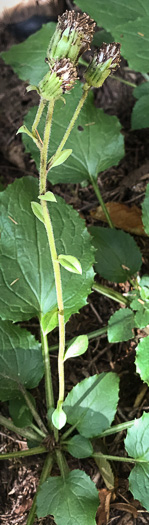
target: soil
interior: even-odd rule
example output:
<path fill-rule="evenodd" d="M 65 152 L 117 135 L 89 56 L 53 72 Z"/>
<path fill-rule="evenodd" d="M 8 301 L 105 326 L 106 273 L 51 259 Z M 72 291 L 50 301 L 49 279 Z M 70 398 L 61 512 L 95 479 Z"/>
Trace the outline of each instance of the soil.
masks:
<path fill-rule="evenodd" d="M 99 175 L 99 185 L 105 202 L 114 201 L 140 206 L 144 197 L 146 185 L 148 181 L 149 152 L 148 148 L 149 136 L 149 129 L 130 132 L 130 114 L 135 101 L 132 93 L 133 89 L 129 86 L 119 82 L 115 79 L 108 79 L 100 90 L 95 90 L 94 94 L 96 107 L 102 107 L 109 114 L 117 115 L 121 123 L 125 141 L 126 153 L 118 167 L 113 167 Z M 79 381 L 90 375 L 103 372 L 114 371 L 119 374 L 121 381 L 120 401 L 114 424 L 141 417 L 143 410 L 148 410 L 149 404 L 149 390 L 143 390 L 143 385 L 136 371 L 134 362 L 137 339 L 118 344 L 109 344 L 105 336 L 91 340 L 87 354 L 73 360 L 73 369 L 71 359 L 66 364 L 66 394 Z M 30 107 L 38 102 L 38 95 L 32 92 L 27 93 L 25 89 L 25 83 L 21 81 L 9 66 L 0 59 L 1 65 L 1 88 L 0 99 L 2 103 L 0 138 L 0 154 L 1 168 L 0 183 L 5 187 L 17 178 L 31 174 L 34 178 L 38 176 L 35 166 L 29 155 L 25 154 L 20 135 L 15 135 Z M 2 525 L 26 524 L 28 514 L 38 483 L 43 463 L 42 456 L 34 457 L 21 460 L 1 461 L 1 498 L 0 517 Z M 116 463 L 112 465 L 115 475 L 116 484 L 107 524 L 114 522 L 115 525 L 146 525 L 149 521 L 149 513 L 132 496 L 128 488 L 128 476 L 131 468 L 128 463 Z M 79 315 L 73 315 L 66 328 L 66 337 L 69 339 L 77 335 L 98 329 L 106 325 L 110 316 L 120 306 L 110 299 L 94 292 L 88 299 L 88 304 L 81 311 Z M 86 220 L 87 224 L 93 223 L 90 212 L 98 203 L 92 187 L 82 187 L 78 185 L 63 185 L 55 185 L 54 191 L 65 199 L 67 203 L 71 203 Z M 106 487 L 94 460 L 78 460 L 68 456 L 69 467 L 84 469 L 100 490 Z M 20 450 L 26 446 L 26 440 L 1 427 L 1 453 Z M 125 436 L 124 432 L 108 438 L 105 443 L 112 455 L 125 455 L 123 441 Z M 123 59 L 118 74 L 120 78 L 138 84 L 142 81 L 141 75 L 127 69 L 127 64 Z M 3 23 L 1 29 L 0 44 L 1 50 L 6 50 L 18 40 L 11 34 Z M 148 272 L 147 262 L 149 254 L 148 239 L 137 235 L 136 240 L 143 254 L 143 262 L 142 273 Z M 42 381 L 40 385 L 34 392 L 39 412 L 46 416 L 46 408 L 43 404 L 44 392 L 44 385 Z M 39 330 L 36 318 L 21 324 L 39 338 Z M 56 353 L 52 352 L 51 357 L 55 394 L 57 396 L 57 364 Z M 129 283 L 118 285 L 99 279 L 104 284 L 109 285 L 120 291 L 129 291 Z M 54 525 L 54 519 L 49 517 L 42 519 L 36 520 L 34 525 Z M 50 345 L 57 343 L 58 333 L 55 329 L 50 339 Z M 8 405 L 4 403 L 1 407 L 2 414 L 9 418 Z M 65 2 L 62 10 L 62 2 L 57 3 L 57 12 L 61 12 L 67 7 Z M 58 475 L 58 468 L 54 466 L 53 475 Z M 105 515 L 102 524 L 107 523 Z"/>

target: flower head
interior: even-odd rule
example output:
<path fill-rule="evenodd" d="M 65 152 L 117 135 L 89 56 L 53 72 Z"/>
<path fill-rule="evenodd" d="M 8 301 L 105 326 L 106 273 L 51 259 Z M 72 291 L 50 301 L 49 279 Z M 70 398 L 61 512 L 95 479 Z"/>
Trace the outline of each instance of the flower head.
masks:
<path fill-rule="evenodd" d="M 70 59 L 72 63 L 77 64 L 79 58 L 84 52 L 90 48 L 90 44 L 93 37 L 95 22 L 85 13 L 81 14 L 74 11 L 70 11 L 66 10 L 66 11 L 63 15 L 58 17 L 58 22 L 56 30 L 50 42 L 47 52 L 47 58 L 49 62 L 51 62 L 56 59 L 60 59 L 65 57 Z"/>
<path fill-rule="evenodd" d="M 119 67 L 120 59 L 120 44 L 114 42 L 109 44 L 104 43 L 99 50 L 95 52 L 94 56 L 84 75 L 87 83 L 90 86 L 97 87 L 101 87 L 106 78 L 114 71 Z"/>
<path fill-rule="evenodd" d="M 72 89 L 77 78 L 77 72 L 75 67 L 71 63 L 69 59 L 63 59 L 55 61 L 52 67 L 50 67 L 50 71 L 46 74 L 40 82 L 39 81 L 38 87 L 34 86 L 28 86 L 27 90 L 36 89 L 39 95 L 45 100 L 49 101 L 53 98 L 56 99 L 66 92 Z"/>

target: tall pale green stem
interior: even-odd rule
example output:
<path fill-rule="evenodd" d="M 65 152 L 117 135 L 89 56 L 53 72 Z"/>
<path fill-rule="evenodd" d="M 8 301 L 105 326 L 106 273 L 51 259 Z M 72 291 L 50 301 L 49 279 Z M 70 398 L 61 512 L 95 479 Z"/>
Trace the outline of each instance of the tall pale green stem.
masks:
<path fill-rule="evenodd" d="M 47 337 L 47 335 L 43 335 L 42 330 L 41 328 L 41 335 L 42 351 L 44 363 L 45 377 L 45 384 L 46 400 L 47 410 L 49 410 L 49 408 L 54 407 L 54 401 L 52 383 L 51 369 L 50 365 L 49 352 Z"/>
<path fill-rule="evenodd" d="M 52 99 L 48 106 L 48 108 L 45 126 L 43 142 L 40 155 L 40 194 L 44 194 L 46 190 L 46 186 L 47 168 L 47 160 L 48 148 L 51 130 L 52 119 L 54 107 L 54 100 Z"/>

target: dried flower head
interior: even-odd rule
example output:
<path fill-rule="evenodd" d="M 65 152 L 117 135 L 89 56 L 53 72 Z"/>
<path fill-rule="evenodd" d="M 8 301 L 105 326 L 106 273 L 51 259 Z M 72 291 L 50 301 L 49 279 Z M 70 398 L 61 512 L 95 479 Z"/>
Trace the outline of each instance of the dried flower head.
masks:
<path fill-rule="evenodd" d="M 58 17 L 58 22 L 56 30 L 50 42 L 47 52 L 47 57 L 50 63 L 54 59 L 66 58 L 70 58 L 71 62 L 75 64 L 77 63 L 79 58 L 84 52 L 90 48 L 90 44 L 93 37 L 94 29 L 96 24 L 88 15 L 84 13 L 82 14 L 67 10 L 63 15 Z"/>
<path fill-rule="evenodd" d="M 27 91 L 34 89 L 36 89 L 39 95 L 45 100 L 49 101 L 53 98 L 56 99 L 66 92 L 72 89 L 77 78 L 77 71 L 69 59 L 56 60 L 52 66 L 50 66 L 50 70 L 43 78 L 39 83 L 38 87 L 34 86 L 28 86 Z"/>
<path fill-rule="evenodd" d="M 95 87 L 101 87 L 106 78 L 114 71 L 119 67 L 120 59 L 120 44 L 114 42 L 109 44 L 103 43 L 99 51 L 96 51 L 92 60 L 84 75 L 88 85 Z"/>

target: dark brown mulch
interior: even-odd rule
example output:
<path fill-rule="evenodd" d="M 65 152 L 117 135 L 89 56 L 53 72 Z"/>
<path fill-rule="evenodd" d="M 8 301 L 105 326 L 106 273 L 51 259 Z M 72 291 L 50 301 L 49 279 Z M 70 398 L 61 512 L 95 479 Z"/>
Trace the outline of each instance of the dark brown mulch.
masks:
<path fill-rule="evenodd" d="M 112 79 L 108 79 L 101 90 L 95 91 L 95 104 L 111 114 L 116 114 L 121 121 L 126 147 L 126 154 L 118 167 L 114 167 L 100 175 L 99 184 L 105 201 L 115 200 L 129 204 L 135 203 L 139 206 L 143 199 L 147 182 L 149 157 L 148 149 L 149 131 L 145 130 L 130 133 L 130 116 L 134 101 L 132 93 L 132 88 Z M 147 390 L 141 399 L 142 384 L 136 372 L 134 363 L 136 340 L 118 344 L 109 344 L 105 336 L 92 341 L 86 354 L 78 359 L 73 360 L 73 367 L 71 360 L 66 363 L 66 392 L 84 378 L 96 373 L 114 371 L 120 375 L 121 383 L 120 403 L 115 421 L 116 424 L 140 416 L 143 410 L 148 409 L 149 403 L 149 394 Z M 30 174 L 37 178 L 36 168 L 29 155 L 25 155 L 20 135 L 16 136 L 17 131 L 30 107 L 38 102 L 38 96 L 31 92 L 27 94 L 25 90 L 25 83 L 19 80 L 10 67 L 5 65 L 1 59 L 1 91 L 0 98 L 2 103 L 0 139 L 0 150 L 1 170 L 0 181 L 5 187 L 17 178 Z M 42 456 L 25 459 L 2 462 L 1 467 L 2 484 L 1 489 L 1 506 L 0 515 L 2 525 L 26 524 L 27 517 L 38 482 L 43 463 Z M 110 316 L 119 306 L 111 300 L 94 292 L 89 298 L 89 302 L 78 315 L 73 316 L 67 325 L 67 338 L 92 331 L 106 325 Z M 96 197 L 91 187 L 83 188 L 79 185 L 55 185 L 54 192 L 65 198 L 66 202 L 70 203 L 85 217 L 87 224 L 91 222 L 90 210 L 98 205 Z M 113 467 L 117 481 L 116 502 L 135 504 L 132 496 L 128 489 L 128 476 L 131 468 L 128 464 L 116 463 Z M 141 525 L 149 523 L 149 514 L 136 502 L 138 513 L 137 521 L 131 513 L 111 507 L 109 522 L 118 525 Z M 94 462 L 90 460 L 76 460 L 68 456 L 68 462 L 71 469 L 78 468 L 84 469 L 91 478 L 96 481 L 99 489 L 105 486 Z M 1 433 L 1 453 L 19 450 L 26 446 L 26 441 L 2 428 Z M 112 455 L 124 455 L 123 439 L 124 435 L 119 434 L 108 438 L 107 445 Z M 39 412 L 46 414 L 46 408 L 42 401 L 44 397 L 44 385 L 42 381 L 40 387 L 34 391 Z M 140 83 L 140 75 L 126 70 L 123 62 L 118 76 L 135 83 Z M 139 237 L 137 240 L 143 252 L 144 264 L 143 272 L 147 272 L 148 247 L 147 239 Z M 57 365 L 56 352 L 52 351 L 51 358 L 55 395 L 57 395 Z M 14 42 L 14 38 L 2 29 L 1 36 L 1 50 L 7 47 Z M 27 323 L 21 323 L 39 338 L 39 330 L 36 318 Z M 54 525 L 53 517 L 37 520 L 34 524 Z M 56 329 L 49 340 L 49 345 L 56 344 L 58 335 Z M 128 290 L 129 284 L 125 283 L 125 288 L 107 283 L 120 291 Z M 2 407 L 3 415 L 8 416 L 8 408 L 6 404 Z M 54 466 L 53 474 L 58 476 L 58 469 Z M 136 397 L 140 391 L 140 398 Z"/>

